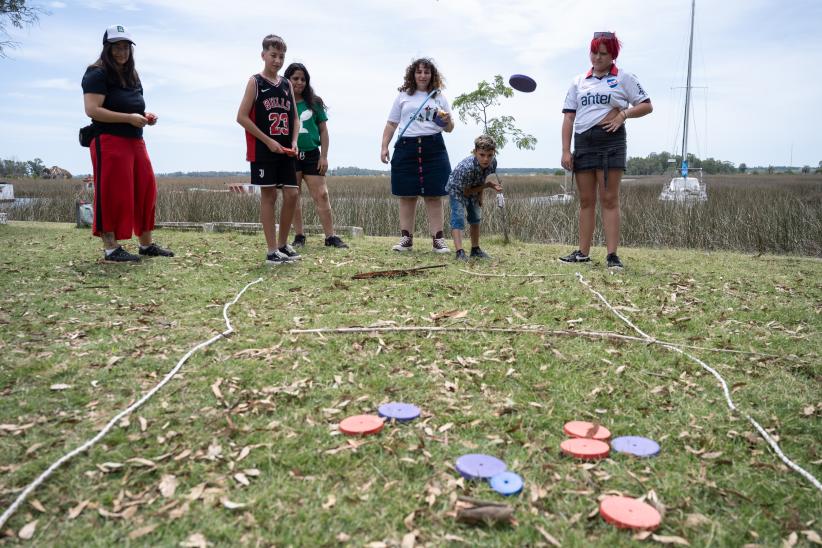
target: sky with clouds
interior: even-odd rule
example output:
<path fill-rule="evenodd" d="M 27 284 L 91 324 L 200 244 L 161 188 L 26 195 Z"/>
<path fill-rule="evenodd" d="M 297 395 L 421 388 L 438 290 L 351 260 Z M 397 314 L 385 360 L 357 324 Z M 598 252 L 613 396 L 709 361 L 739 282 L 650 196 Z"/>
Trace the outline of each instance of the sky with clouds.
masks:
<path fill-rule="evenodd" d="M 494 113 L 513 115 L 519 128 L 538 137 L 536 151 L 520 151 L 510 145 L 499 155 L 500 167 L 558 167 L 562 102 L 573 76 L 588 69 L 588 46 L 593 30 L 615 30 L 624 45 L 617 65 L 635 74 L 653 100 L 654 113 L 628 123 L 630 156 L 680 148 L 690 0 L 624 0 L 618 3 L 532 0 L 418 0 L 412 3 L 377 0 L 304 0 L 292 3 L 251 0 L 70 0 L 33 3 L 49 10 L 34 27 L 10 34 L 20 45 L 0 61 L 0 158 L 39 159 L 77 173 L 90 172 L 89 152 L 77 143 L 77 129 L 86 124 L 80 82 L 86 67 L 99 56 L 103 31 L 111 24 L 124 24 L 134 35 L 136 64 L 144 84 L 147 109 L 160 115 L 159 123 L 144 133 L 156 172 L 246 170 L 244 134 L 234 117 L 248 77 L 261 69 L 260 41 L 268 33 L 280 34 L 288 44 L 286 63 L 299 60 L 309 68 L 315 90 L 329 105 L 330 165 L 385 169 L 379 158 L 381 133 L 404 71 L 413 57 L 433 57 L 446 79 L 445 95 L 449 99 L 474 89 L 479 81 L 523 72 L 538 81 L 537 91 L 508 98 Z M 822 19 L 822 2 L 815 0 L 729 0 L 721 2 L 698 0 L 694 52 L 694 116 L 689 150 L 697 155 L 753 165 L 817 165 L 822 158 L 818 128 L 822 101 L 822 78 L 814 67 L 822 57 L 819 23 Z M 460 123 L 445 139 L 453 165 L 468 153 L 479 127 Z"/>

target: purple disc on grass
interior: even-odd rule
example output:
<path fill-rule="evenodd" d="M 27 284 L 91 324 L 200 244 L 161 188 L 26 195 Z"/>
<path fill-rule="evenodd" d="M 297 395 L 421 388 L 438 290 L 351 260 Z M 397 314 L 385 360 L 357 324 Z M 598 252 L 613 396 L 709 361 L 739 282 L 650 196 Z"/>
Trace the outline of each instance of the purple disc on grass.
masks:
<path fill-rule="evenodd" d="M 410 421 L 420 416 L 420 410 L 416 405 L 399 402 L 391 402 L 379 406 L 378 411 L 379 415 L 386 418 L 395 420 L 399 422 L 403 422 Z"/>
<path fill-rule="evenodd" d="M 509 85 L 517 91 L 529 93 L 534 91 L 537 86 L 535 80 L 528 76 L 521 74 L 514 74 L 509 79 Z"/>
<path fill-rule="evenodd" d="M 511 472 L 503 472 L 503 473 L 493 476 L 489 482 L 492 489 L 502 495 L 507 496 L 518 494 L 522 491 L 523 485 L 523 480 L 518 474 Z"/>
<path fill-rule="evenodd" d="M 504 462 L 492 456 L 481 454 L 467 454 L 460 457 L 456 460 L 456 469 L 465 479 L 487 479 L 502 473 L 506 471 L 507 467 Z"/>
<path fill-rule="evenodd" d="M 657 455 L 660 451 L 660 447 L 658 443 L 648 438 L 637 436 L 622 436 L 612 440 L 611 445 L 614 451 L 621 453 L 625 453 L 640 457 L 652 457 Z"/>

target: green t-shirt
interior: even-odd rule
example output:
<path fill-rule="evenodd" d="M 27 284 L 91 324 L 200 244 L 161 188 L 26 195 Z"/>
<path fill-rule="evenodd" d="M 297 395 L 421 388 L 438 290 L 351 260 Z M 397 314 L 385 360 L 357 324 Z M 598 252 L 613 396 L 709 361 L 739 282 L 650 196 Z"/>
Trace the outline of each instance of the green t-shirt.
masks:
<path fill-rule="evenodd" d="M 320 140 L 319 123 L 324 122 L 328 120 L 325 109 L 321 108 L 315 103 L 316 112 L 308 108 L 304 100 L 297 103 L 297 108 L 301 123 L 301 127 L 298 139 L 298 147 L 300 151 L 311 151 L 320 147 Z"/>

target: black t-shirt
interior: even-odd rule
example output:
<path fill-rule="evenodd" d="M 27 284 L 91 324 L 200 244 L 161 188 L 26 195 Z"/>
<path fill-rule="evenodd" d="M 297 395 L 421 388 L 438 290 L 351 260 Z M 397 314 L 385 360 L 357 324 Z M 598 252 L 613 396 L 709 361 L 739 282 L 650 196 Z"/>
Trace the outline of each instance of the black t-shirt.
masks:
<path fill-rule="evenodd" d="M 137 113 L 145 115 L 145 105 L 142 86 L 138 84 L 137 87 L 124 87 L 115 81 L 107 81 L 105 68 L 99 67 L 88 67 L 82 81 L 83 94 L 88 93 L 104 95 L 105 97 L 102 107 L 113 112 L 126 113 Z M 93 120 L 92 124 L 97 134 L 109 134 L 126 137 L 142 137 L 143 130 L 126 123 L 106 123 Z"/>

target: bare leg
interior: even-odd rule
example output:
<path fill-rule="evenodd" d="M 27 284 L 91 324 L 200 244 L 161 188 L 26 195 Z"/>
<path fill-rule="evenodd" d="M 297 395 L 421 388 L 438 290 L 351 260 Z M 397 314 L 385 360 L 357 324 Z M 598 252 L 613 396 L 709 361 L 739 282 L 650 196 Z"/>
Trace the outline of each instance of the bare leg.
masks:
<path fill-rule="evenodd" d="M 150 246 L 153 241 L 152 235 L 152 231 L 144 231 L 139 237 L 139 244 L 145 247 Z"/>
<path fill-rule="evenodd" d="M 304 176 L 313 201 L 316 207 L 326 238 L 334 235 L 332 212 L 325 176 L 310 175 L 312 176 Z"/>
<path fill-rule="evenodd" d="M 277 249 L 277 245 L 275 221 L 275 209 L 277 197 L 277 189 L 273 187 L 261 187 L 260 212 L 260 218 L 262 225 L 269 253 Z"/>
<path fill-rule="evenodd" d="M 280 224 L 278 248 L 283 247 L 288 244 L 288 236 L 292 222 L 297 201 L 299 196 L 299 192 L 297 187 L 286 187 L 282 188 L 283 198 L 280 214 Z"/>
<path fill-rule="evenodd" d="M 401 197 L 399 210 L 400 218 L 400 229 L 408 231 L 412 236 L 414 231 L 414 220 L 417 201 L 417 197 Z"/>
<path fill-rule="evenodd" d="M 595 225 L 596 195 L 596 173 L 593 171 L 576 172 L 576 181 L 579 194 L 580 205 L 579 224 L 579 250 L 587 256 L 590 251 Z"/>
<path fill-rule="evenodd" d="M 104 249 L 116 249 L 119 245 L 118 241 L 115 237 L 114 232 L 105 232 L 100 235 L 102 240 Z"/>
<path fill-rule="evenodd" d="M 298 196 L 293 215 L 293 226 L 295 234 L 304 234 L 304 229 L 301 208 L 302 181 L 303 179 L 302 172 L 296 172 L 296 178 L 298 186 Z"/>
<path fill-rule="evenodd" d="M 604 173 L 601 171 L 597 171 L 597 184 L 599 191 L 599 195 L 602 219 L 608 254 L 615 253 L 619 244 L 620 232 L 620 221 L 619 190 L 623 171 L 618 169 L 610 169 L 608 173 L 608 185 L 606 189 L 604 185 Z"/>
<path fill-rule="evenodd" d="M 472 247 L 473 248 L 479 247 L 480 228 L 480 224 L 472 224 L 469 229 Z"/>
<path fill-rule="evenodd" d="M 434 236 L 443 230 L 443 214 L 442 201 L 440 197 L 424 197 L 430 231 L 432 236 Z"/>
<path fill-rule="evenodd" d="M 452 235 L 452 239 L 454 243 L 454 247 L 456 251 L 463 249 L 462 238 L 462 230 L 456 229 L 452 229 L 451 233 Z"/>

